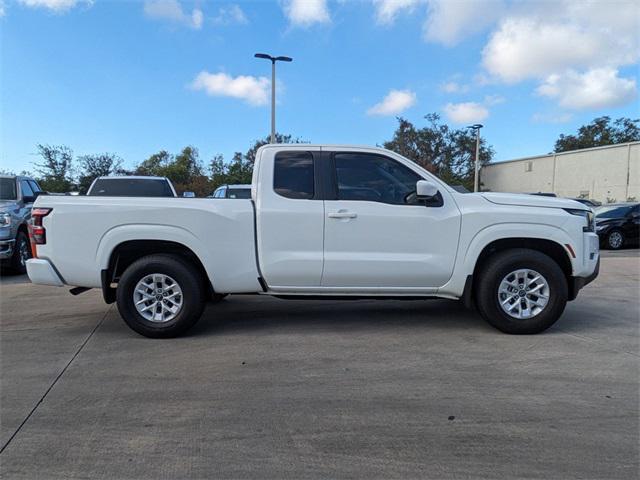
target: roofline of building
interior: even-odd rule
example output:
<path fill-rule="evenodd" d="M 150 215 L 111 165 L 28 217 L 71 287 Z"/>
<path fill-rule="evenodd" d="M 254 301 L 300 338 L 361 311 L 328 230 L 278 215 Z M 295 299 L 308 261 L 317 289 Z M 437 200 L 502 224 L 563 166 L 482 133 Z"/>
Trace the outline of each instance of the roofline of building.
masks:
<path fill-rule="evenodd" d="M 492 162 L 485 165 L 483 167 L 508 163 L 524 161 L 530 161 L 536 159 L 548 157 L 559 156 L 570 154 L 573 154 L 577 152 L 585 152 L 608 149 L 612 148 L 627 147 L 634 145 L 640 145 L 640 141 L 634 141 L 636 142 L 631 142 L 616 144 L 580 149 L 562 152 L 545 154 L 533 156 L 523 157 L 515 159 L 504 160 Z"/>

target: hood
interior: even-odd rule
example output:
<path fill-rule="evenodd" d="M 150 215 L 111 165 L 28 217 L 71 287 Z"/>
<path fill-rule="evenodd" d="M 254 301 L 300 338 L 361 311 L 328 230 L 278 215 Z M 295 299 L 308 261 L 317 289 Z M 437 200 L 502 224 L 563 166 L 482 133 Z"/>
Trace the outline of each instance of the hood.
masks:
<path fill-rule="evenodd" d="M 563 198 L 541 196 L 536 195 L 486 192 L 481 194 L 485 199 L 493 203 L 503 205 L 525 206 L 536 207 L 559 208 L 566 208 L 580 210 L 590 210 L 587 206 L 579 202 Z"/>
<path fill-rule="evenodd" d="M 15 210 L 18 206 L 17 202 L 14 200 L 0 200 L 0 211 L 5 212 L 12 210 Z"/>
<path fill-rule="evenodd" d="M 601 217 L 599 218 L 596 214 L 595 219 L 595 223 L 598 225 L 605 225 L 607 224 L 620 222 L 621 220 L 625 220 L 625 217 L 619 217 L 607 218 Z"/>

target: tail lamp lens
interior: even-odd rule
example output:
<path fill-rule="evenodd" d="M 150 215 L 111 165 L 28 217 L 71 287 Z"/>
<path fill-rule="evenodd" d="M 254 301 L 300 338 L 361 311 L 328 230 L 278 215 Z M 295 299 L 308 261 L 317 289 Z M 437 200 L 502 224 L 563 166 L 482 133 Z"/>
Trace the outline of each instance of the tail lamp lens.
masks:
<path fill-rule="evenodd" d="M 36 257 L 35 245 L 39 245 L 46 244 L 46 231 L 43 225 L 43 218 L 50 213 L 52 209 L 48 208 L 33 208 L 31 212 L 31 222 L 29 226 L 30 238 L 33 256 Z"/>

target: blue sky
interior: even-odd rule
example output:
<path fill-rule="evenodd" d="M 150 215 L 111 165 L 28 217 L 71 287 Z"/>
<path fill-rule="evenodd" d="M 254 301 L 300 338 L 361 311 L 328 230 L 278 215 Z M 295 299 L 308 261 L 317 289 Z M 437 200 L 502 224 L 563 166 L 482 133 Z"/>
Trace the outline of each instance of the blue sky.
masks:
<path fill-rule="evenodd" d="M 497 160 L 547 153 L 560 133 L 569 133 L 599 115 L 638 117 L 639 8 L 635 2 L 561 2 L 478 0 L 461 1 L 419 0 L 340 1 L 306 0 L 216 2 L 177 0 L 122 1 L 112 0 L 0 0 L 1 58 L 1 170 L 33 170 L 36 143 L 66 144 L 77 154 L 116 152 L 130 167 L 162 148 L 175 153 L 188 144 L 197 147 L 205 164 L 217 152 L 230 159 L 234 151 L 245 151 L 254 140 L 269 133 L 270 64 L 252 57 L 258 51 L 294 57 L 292 64 L 278 64 L 278 131 L 319 143 L 379 144 L 391 137 L 399 114 L 422 126 L 425 113 L 438 112 L 451 126 L 463 126 L 478 121 L 486 125 L 481 134 L 495 147 Z"/>

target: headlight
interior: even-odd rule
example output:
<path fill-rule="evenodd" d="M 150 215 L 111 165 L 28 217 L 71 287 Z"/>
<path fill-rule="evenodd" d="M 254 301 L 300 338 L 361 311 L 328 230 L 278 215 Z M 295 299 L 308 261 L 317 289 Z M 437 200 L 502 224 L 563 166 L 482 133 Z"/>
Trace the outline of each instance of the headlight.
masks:
<path fill-rule="evenodd" d="M 8 213 L 0 213 L 0 227 L 2 227 L 7 226 L 11 224 L 11 215 Z"/>
<path fill-rule="evenodd" d="M 586 221 L 586 226 L 582 227 L 584 232 L 595 232 L 595 216 L 592 210 L 567 209 L 563 209 L 568 213 L 575 215 L 584 217 Z"/>

